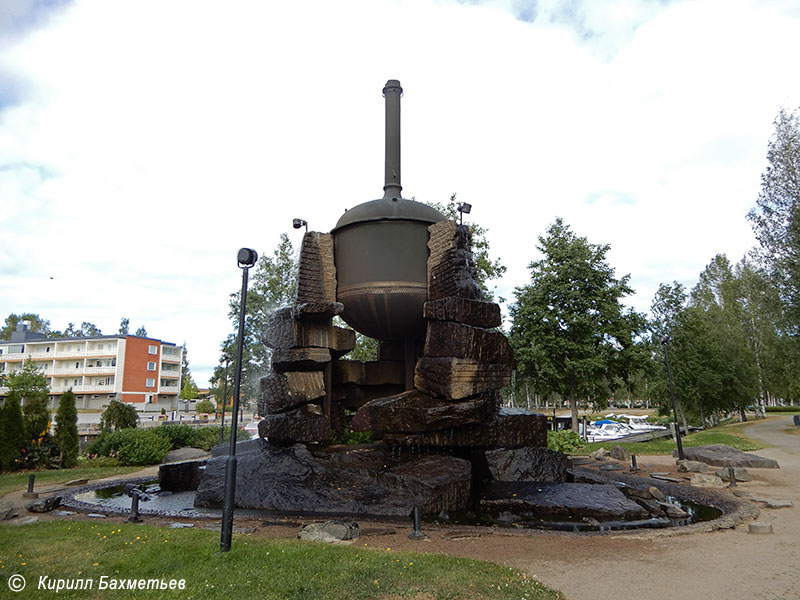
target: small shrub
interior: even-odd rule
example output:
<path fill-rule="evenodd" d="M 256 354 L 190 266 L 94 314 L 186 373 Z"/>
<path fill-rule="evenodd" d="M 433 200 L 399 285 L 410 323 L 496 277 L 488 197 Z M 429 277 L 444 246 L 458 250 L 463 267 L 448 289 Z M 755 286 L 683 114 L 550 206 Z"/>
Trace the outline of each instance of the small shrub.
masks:
<path fill-rule="evenodd" d="M 172 449 L 176 449 L 186 447 L 196 447 L 195 444 L 198 437 L 197 433 L 199 430 L 186 425 L 163 425 L 154 429 L 155 432 L 169 441 Z"/>
<path fill-rule="evenodd" d="M 87 448 L 85 454 L 88 458 L 95 458 L 99 456 L 116 458 L 120 465 L 138 466 L 156 464 L 162 461 L 167 452 L 171 449 L 171 444 L 168 438 L 151 429 L 134 429 L 128 428 L 115 431 L 105 431 L 93 442 Z"/>
<path fill-rule="evenodd" d="M 60 395 L 58 410 L 56 416 L 56 422 L 54 436 L 54 440 L 59 452 L 60 467 L 70 467 L 75 466 L 79 452 L 79 438 L 77 424 L 77 413 L 75 403 L 75 396 L 71 389 Z"/>
<path fill-rule="evenodd" d="M 197 403 L 195 407 L 196 413 L 210 413 L 215 411 L 215 406 L 210 400 L 206 399 Z"/>
<path fill-rule="evenodd" d="M 337 444 L 356 445 L 364 443 L 369 443 L 373 441 L 372 431 L 356 432 L 348 430 L 342 432 L 334 437 L 332 441 L 333 444 Z"/>
<path fill-rule="evenodd" d="M 219 435 L 220 429 L 215 425 L 210 427 L 202 427 L 195 430 L 197 436 L 194 441 L 193 446 L 208 451 L 219 443 Z M 248 440 L 252 437 L 249 432 L 239 429 L 236 436 L 237 441 L 244 441 Z M 226 426 L 223 435 L 223 442 L 228 442 L 230 439 L 230 427 Z"/>
<path fill-rule="evenodd" d="M 547 447 L 552 450 L 564 453 L 568 453 L 576 450 L 584 446 L 585 442 L 575 431 L 568 429 L 556 431 L 547 430 Z"/>
<path fill-rule="evenodd" d="M 138 416 L 134 407 L 116 400 L 112 400 L 101 416 L 101 428 L 104 430 L 118 430 L 137 427 L 138 421 Z"/>

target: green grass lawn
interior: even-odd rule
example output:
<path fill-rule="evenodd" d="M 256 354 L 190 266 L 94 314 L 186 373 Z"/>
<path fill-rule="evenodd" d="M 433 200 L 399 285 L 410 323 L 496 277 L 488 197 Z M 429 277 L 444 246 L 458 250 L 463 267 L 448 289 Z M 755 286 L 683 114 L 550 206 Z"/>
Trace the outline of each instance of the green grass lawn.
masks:
<path fill-rule="evenodd" d="M 110 467 L 79 467 L 74 468 L 54 470 L 23 471 L 0 474 L 0 497 L 14 491 L 27 489 L 29 474 L 35 474 L 35 491 L 40 487 L 55 485 L 78 479 L 100 479 L 119 474 L 134 472 L 143 468 L 141 467 L 124 467 L 120 466 Z"/>
<path fill-rule="evenodd" d="M 724 444 L 745 451 L 751 451 L 763 449 L 766 445 L 747 437 L 741 430 L 748 423 L 738 423 L 729 425 L 724 425 L 708 430 L 692 433 L 682 438 L 683 447 L 689 447 L 716 444 Z M 571 453 L 575 455 L 586 455 L 602 447 L 609 449 L 618 445 L 628 450 L 631 454 L 642 455 L 671 455 L 676 448 L 676 443 L 671 437 L 647 442 L 628 443 L 617 441 L 590 443 Z"/>
<path fill-rule="evenodd" d="M 168 529 L 145 525 L 98 523 L 83 521 L 47 521 L 17 529 L 0 524 L 0 585 L 4 591 L 12 574 L 22 575 L 27 581 L 26 589 L 13 598 L 57 597 L 55 593 L 36 590 L 42 575 L 54 582 L 60 580 L 92 579 L 93 590 L 62 590 L 57 596 L 67 598 L 171 598 L 214 599 L 218 598 L 392 600 L 403 598 L 418 600 L 448 599 L 457 600 L 539 600 L 564 598 L 560 593 L 550 590 L 518 571 L 491 563 L 439 555 L 360 548 L 357 539 L 351 547 L 290 540 L 278 540 L 234 533 L 231 552 L 219 553 L 219 532 L 191 529 Z M 140 579 L 185 580 L 185 590 L 98 590 L 102 576 L 115 580 Z"/>

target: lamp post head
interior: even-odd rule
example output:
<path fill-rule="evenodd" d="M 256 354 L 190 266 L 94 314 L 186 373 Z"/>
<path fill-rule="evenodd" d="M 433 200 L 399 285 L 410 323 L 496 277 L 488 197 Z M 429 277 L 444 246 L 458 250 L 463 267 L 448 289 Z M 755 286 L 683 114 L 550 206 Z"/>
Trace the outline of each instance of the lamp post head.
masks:
<path fill-rule="evenodd" d="M 258 256 L 256 251 L 248 248 L 241 248 L 238 253 L 237 258 L 238 264 L 240 268 L 248 268 L 253 266 L 257 263 Z"/>
<path fill-rule="evenodd" d="M 308 231 L 308 225 L 307 221 L 304 220 L 299 218 L 294 218 L 292 222 L 292 225 L 294 229 L 298 229 L 303 226 L 305 226 L 305 230 L 307 234 Z"/>

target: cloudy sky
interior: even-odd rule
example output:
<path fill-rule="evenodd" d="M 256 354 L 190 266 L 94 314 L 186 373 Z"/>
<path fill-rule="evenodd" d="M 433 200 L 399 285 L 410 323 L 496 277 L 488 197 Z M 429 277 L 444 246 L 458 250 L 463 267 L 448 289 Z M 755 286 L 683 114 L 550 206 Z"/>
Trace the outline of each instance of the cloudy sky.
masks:
<path fill-rule="evenodd" d="M 59 330 L 70 322 L 93 321 L 106 333 L 116 333 L 122 316 L 158 339 L 187 344 L 192 372 L 202 387 L 218 360 L 220 341 L 233 329 L 226 316 L 229 293 L 241 287 L 235 253 L 242 245 L 270 254 L 284 231 L 298 244 L 302 235 L 291 228 L 292 217 L 304 217 L 314 230 L 329 231 L 346 208 L 383 196 L 383 84 L 395 78 L 403 83 L 403 195 L 420 200 L 445 201 L 453 192 L 474 206 L 470 218 L 487 228 L 492 251 L 509 269 L 496 292 L 511 299 L 514 287 L 527 283 L 538 237 L 558 215 L 591 242 L 612 244 L 608 258 L 620 276 L 629 273 L 636 293 L 628 302 L 646 311 L 659 283 L 677 280 L 690 287 L 716 252 L 738 261 L 755 242 L 745 215 L 755 202 L 773 120 L 779 109 L 799 107 L 800 5 L 794 0 L 570 0 L 391 0 L 282 2 L 175 0 L 3 0 L 0 4 L 0 314 L 37 312 Z"/>

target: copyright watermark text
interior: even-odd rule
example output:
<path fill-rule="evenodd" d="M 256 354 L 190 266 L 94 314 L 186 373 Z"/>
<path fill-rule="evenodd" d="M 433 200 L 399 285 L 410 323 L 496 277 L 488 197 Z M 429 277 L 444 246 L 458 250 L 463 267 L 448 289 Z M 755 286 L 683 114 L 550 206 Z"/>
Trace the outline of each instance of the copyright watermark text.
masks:
<path fill-rule="evenodd" d="M 36 589 L 52 591 L 58 593 L 63 591 L 80 590 L 186 590 L 186 579 L 145 578 L 116 578 L 104 575 L 97 578 L 52 578 L 46 575 L 40 575 L 36 583 Z M 8 580 L 8 587 L 13 592 L 19 592 L 25 589 L 27 583 L 23 575 L 11 575 Z"/>

